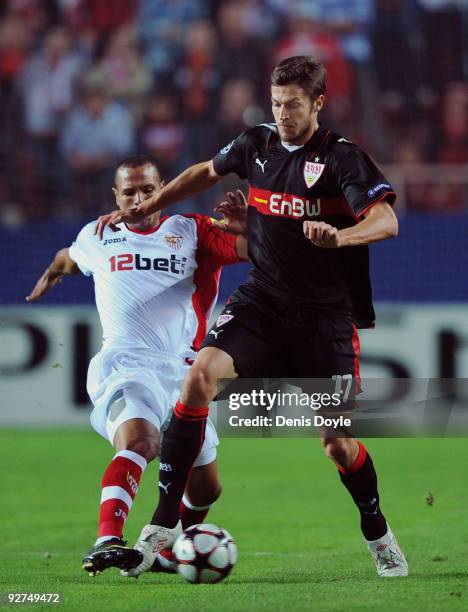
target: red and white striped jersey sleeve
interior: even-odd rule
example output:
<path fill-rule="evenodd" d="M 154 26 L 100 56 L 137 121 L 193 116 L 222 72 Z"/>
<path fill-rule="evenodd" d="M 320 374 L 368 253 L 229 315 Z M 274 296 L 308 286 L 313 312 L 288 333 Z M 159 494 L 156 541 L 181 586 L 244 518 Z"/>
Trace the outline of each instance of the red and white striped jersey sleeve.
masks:
<path fill-rule="evenodd" d="M 243 261 L 237 256 L 236 247 L 236 236 L 223 231 L 213 223 L 213 220 L 209 217 L 202 215 L 189 215 L 194 219 L 197 225 L 197 236 L 198 242 L 197 247 L 198 251 L 203 253 L 208 259 L 213 269 L 219 268 L 221 266 L 236 263 Z"/>
<path fill-rule="evenodd" d="M 197 214 L 183 216 L 191 218 L 195 221 L 197 230 L 197 251 L 196 258 L 197 268 L 194 274 L 195 291 L 192 296 L 192 304 L 198 320 L 197 330 L 193 342 L 193 346 L 197 351 L 206 334 L 207 328 L 207 323 L 217 298 L 221 269 L 223 265 L 237 263 L 243 261 L 237 256 L 236 247 L 236 236 L 224 232 L 214 225 L 209 217 Z"/>

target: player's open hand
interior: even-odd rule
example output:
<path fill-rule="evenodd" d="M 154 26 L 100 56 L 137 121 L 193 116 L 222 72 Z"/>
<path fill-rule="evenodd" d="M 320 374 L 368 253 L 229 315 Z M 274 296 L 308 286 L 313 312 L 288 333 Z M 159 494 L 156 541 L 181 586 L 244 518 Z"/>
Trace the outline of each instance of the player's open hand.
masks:
<path fill-rule="evenodd" d="M 303 226 L 303 230 L 306 237 L 315 245 L 322 248 L 338 248 L 341 246 L 341 242 L 338 229 L 324 222 L 310 221 L 304 221 Z"/>
<path fill-rule="evenodd" d="M 39 279 L 30 294 L 25 298 L 27 302 L 31 302 L 35 301 L 39 299 L 48 291 L 62 280 L 63 276 L 52 276 L 48 269 L 44 273 Z"/>
<path fill-rule="evenodd" d="M 109 227 L 114 232 L 120 231 L 116 224 L 123 223 L 135 224 L 140 222 L 145 218 L 145 214 L 139 206 L 134 207 L 125 211 L 121 210 L 116 210 L 111 213 L 105 215 L 101 215 L 97 220 L 94 233 L 98 235 L 100 240 L 102 240 L 105 227 Z"/>
<path fill-rule="evenodd" d="M 243 193 L 240 189 L 235 192 L 228 192 L 226 195 L 226 199 L 213 209 L 224 216 L 223 224 L 224 230 L 236 235 L 242 235 L 246 234 L 247 228 L 247 211 L 248 207 L 247 202 Z"/>

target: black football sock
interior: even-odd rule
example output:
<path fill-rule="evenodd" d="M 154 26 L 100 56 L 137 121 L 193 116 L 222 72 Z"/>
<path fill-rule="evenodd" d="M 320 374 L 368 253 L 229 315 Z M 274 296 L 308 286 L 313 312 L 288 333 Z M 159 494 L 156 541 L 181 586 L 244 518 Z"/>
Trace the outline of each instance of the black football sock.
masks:
<path fill-rule="evenodd" d="M 173 528 L 180 519 L 180 506 L 185 488 L 192 466 L 200 451 L 204 441 L 206 422 L 208 414 L 208 407 L 196 408 L 177 402 L 168 428 L 164 432 L 160 456 L 159 485 L 159 502 L 150 524 Z"/>
<path fill-rule="evenodd" d="M 359 451 L 357 459 L 351 467 L 346 471 L 339 466 L 340 479 L 351 495 L 361 515 L 361 530 L 366 540 L 376 540 L 382 537 L 387 531 L 387 527 L 386 520 L 379 507 L 379 495 L 377 487 L 377 477 L 372 460 L 365 447 L 359 441 Z"/>

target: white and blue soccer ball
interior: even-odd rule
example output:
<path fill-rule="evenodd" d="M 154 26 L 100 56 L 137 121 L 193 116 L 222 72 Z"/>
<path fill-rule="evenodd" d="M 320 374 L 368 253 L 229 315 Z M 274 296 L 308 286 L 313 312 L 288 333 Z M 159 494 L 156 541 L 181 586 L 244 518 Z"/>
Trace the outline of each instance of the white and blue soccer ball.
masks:
<path fill-rule="evenodd" d="M 231 535 L 224 529 L 212 524 L 197 524 L 184 531 L 175 541 L 172 550 L 178 573 L 189 582 L 196 583 L 216 583 L 227 577 L 237 561 L 237 547 Z"/>

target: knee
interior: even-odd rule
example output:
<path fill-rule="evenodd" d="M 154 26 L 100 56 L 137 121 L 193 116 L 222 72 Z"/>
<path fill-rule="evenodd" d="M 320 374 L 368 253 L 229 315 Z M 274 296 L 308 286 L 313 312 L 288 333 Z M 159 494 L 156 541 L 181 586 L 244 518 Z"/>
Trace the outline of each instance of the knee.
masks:
<path fill-rule="evenodd" d="M 188 373 L 184 384 L 183 395 L 186 403 L 192 404 L 209 402 L 215 394 L 217 381 L 216 377 L 212 376 L 208 368 L 194 364 L 190 369 Z"/>
<path fill-rule="evenodd" d="M 327 438 L 322 439 L 322 443 L 325 453 L 332 461 L 345 468 L 349 467 L 353 463 L 358 447 L 356 440 L 349 438 Z"/>
<path fill-rule="evenodd" d="M 126 450 L 130 450 L 136 453 L 145 458 L 148 463 L 152 461 L 159 456 L 160 450 L 160 444 L 158 439 L 151 437 L 141 437 L 134 440 L 127 441 L 129 442 L 126 445 Z"/>
<path fill-rule="evenodd" d="M 189 502 L 194 505 L 202 507 L 209 506 L 213 504 L 218 500 L 221 495 L 222 491 L 222 487 L 219 481 L 214 482 L 206 483 L 203 489 L 198 488 L 195 490 L 189 488 L 187 496 Z"/>
<path fill-rule="evenodd" d="M 209 491 L 209 495 L 211 499 L 212 500 L 208 503 L 213 503 L 218 500 L 221 495 L 222 491 L 222 487 L 220 482 L 218 480 L 217 482 L 213 484 L 211 490 Z"/>

